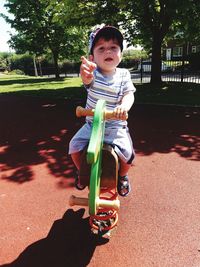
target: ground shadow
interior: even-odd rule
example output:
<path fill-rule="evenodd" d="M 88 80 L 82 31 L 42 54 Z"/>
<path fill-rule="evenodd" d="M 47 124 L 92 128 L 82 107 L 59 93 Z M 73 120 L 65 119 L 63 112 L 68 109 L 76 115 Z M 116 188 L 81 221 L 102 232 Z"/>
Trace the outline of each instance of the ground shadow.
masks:
<path fill-rule="evenodd" d="M 108 239 L 101 238 L 96 235 L 92 234 L 89 224 L 88 218 L 83 218 L 84 213 L 85 209 L 80 209 L 76 212 L 71 209 L 67 210 L 62 219 L 60 219 L 54 222 L 46 238 L 40 240 L 28 246 L 18 257 L 18 258 L 11 263 L 2 265 L 0 267 L 67 267 L 65 266 L 74 267 L 83 267 L 88 265 L 92 257 L 95 250 L 96 246 L 104 244 L 108 242 Z"/>
<path fill-rule="evenodd" d="M 10 78 L 10 77 L 9 75 L 8 79 L 0 80 L 0 85 L 7 85 L 20 84 L 24 85 L 23 84 L 31 83 L 29 84 L 35 84 L 50 81 L 48 82 L 57 81 L 63 81 L 64 78 L 54 79 L 56 78 L 42 78 L 40 77 L 39 79 L 33 78 L 29 78 L 25 79 L 24 77 L 20 79 L 21 78 Z"/>
<path fill-rule="evenodd" d="M 56 177 L 63 179 L 73 177 L 74 166 L 72 163 L 71 159 L 67 154 L 69 141 L 74 133 L 83 124 L 82 120 L 76 120 L 75 115 L 75 106 L 81 104 L 79 100 L 75 101 L 65 100 L 52 100 L 40 98 L 15 96 L 11 95 L 4 96 L 0 95 L 0 167 L 1 171 L 0 175 L 1 179 L 5 179 L 16 182 L 21 183 L 32 180 L 34 177 L 33 167 L 44 163 L 50 172 Z"/>
<path fill-rule="evenodd" d="M 71 160 L 67 155 L 69 141 L 75 132 L 80 128 L 85 119 L 77 119 L 75 116 L 75 107 L 84 102 L 78 99 L 74 100 L 65 99 L 61 100 L 30 97 L 24 97 L 10 94 L 8 95 L 0 95 L 0 179 L 22 183 L 34 179 L 34 174 L 33 167 L 41 164 L 45 164 L 51 174 L 58 179 L 60 186 L 65 185 L 64 181 L 69 178 L 73 178 L 74 172 L 74 166 Z M 133 139 L 136 152 L 142 155 L 147 156 L 155 152 L 162 153 L 174 152 L 190 160 L 200 160 L 200 108 L 191 108 L 168 106 L 139 105 L 135 104 L 129 114 L 129 128 Z"/>
<path fill-rule="evenodd" d="M 164 153 L 174 152 L 178 154 L 182 157 L 186 158 L 190 160 L 200 160 L 200 108 L 194 107 L 168 106 L 150 105 L 138 105 L 132 110 L 130 115 L 131 117 L 129 121 L 130 131 L 133 137 L 134 143 L 137 153 L 144 155 L 150 155 L 155 152 Z"/>

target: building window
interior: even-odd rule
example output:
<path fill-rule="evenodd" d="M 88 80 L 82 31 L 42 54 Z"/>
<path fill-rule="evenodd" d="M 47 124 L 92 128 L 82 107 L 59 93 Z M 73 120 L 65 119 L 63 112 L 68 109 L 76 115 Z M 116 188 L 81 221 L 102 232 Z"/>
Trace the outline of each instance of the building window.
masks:
<path fill-rule="evenodd" d="M 173 50 L 173 57 L 181 57 L 183 54 L 183 47 L 174 47 Z"/>
<path fill-rule="evenodd" d="M 196 46 L 192 46 L 192 51 L 190 52 L 195 53 L 197 52 L 197 47 Z"/>

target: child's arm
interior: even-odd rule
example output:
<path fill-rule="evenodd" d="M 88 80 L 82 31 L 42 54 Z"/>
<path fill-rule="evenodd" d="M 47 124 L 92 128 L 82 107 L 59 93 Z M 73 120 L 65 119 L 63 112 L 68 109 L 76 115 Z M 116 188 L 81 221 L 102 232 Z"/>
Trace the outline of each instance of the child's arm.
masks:
<path fill-rule="evenodd" d="M 124 117 L 128 112 L 132 106 L 134 102 L 134 95 L 132 91 L 129 92 L 123 96 L 121 103 L 121 104 L 114 109 L 115 116 L 119 119 Z"/>
<path fill-rule="evenodd" d="M 81 62 L 82 61 L 80 68 L 80 73 L 82 81 L 84 85 L 90 85 L 92 83 L 94 76 L 93 77 L 93 72 L 96 67 L 96 64 L 91 61 L 87 60 L 83 55 L 81 58 Z"/>

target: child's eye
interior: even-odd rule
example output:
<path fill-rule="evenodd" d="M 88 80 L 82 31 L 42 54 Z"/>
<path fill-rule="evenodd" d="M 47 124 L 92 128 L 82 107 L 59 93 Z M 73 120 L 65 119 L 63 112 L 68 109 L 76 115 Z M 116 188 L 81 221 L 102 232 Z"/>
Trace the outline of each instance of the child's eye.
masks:
<path fill-rule="evenodd" d="M 113 45 L 107 48 L 103 46 L 99 46 L 97 51 L 99 52 L 97 53 L 103 53 L 107 50 L 109 50 L 113 52 L 117 52 L 118 50 L 118 46 L 117 45 Z"/>
<path fill-rule="evenodd" d="M 98 51 L 99 49 L 99 53 L 100 51 L 101 53 L 105 51 L 105 48 L 103 47 L 99 47 Z"/>
<path fill-rule="evenodd" d="M 117 51 L 118 47 L 116 46 L 112 46 L 111 49 L 113 52 Z"/>

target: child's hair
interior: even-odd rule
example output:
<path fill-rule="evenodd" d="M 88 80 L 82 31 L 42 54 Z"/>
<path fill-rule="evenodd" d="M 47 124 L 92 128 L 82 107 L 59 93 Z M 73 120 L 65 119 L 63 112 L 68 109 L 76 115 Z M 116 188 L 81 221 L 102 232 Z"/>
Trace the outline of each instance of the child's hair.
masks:
<path fill-rule="evenodd" d="M 120 31 L 116 28 L 112 26 L 104 26 L 103 28 L 99 28 L 95 30 L 95 31 L 90 34 L 89 47 L 89 53 L 93 55 L 93 50 L 95 45 L 100 38 L 102 38 L 106 40 L 106 41 L 113 40 L 117 40 L 118 43 L 122 52 L 123 48 L 123 37 Z"/>

